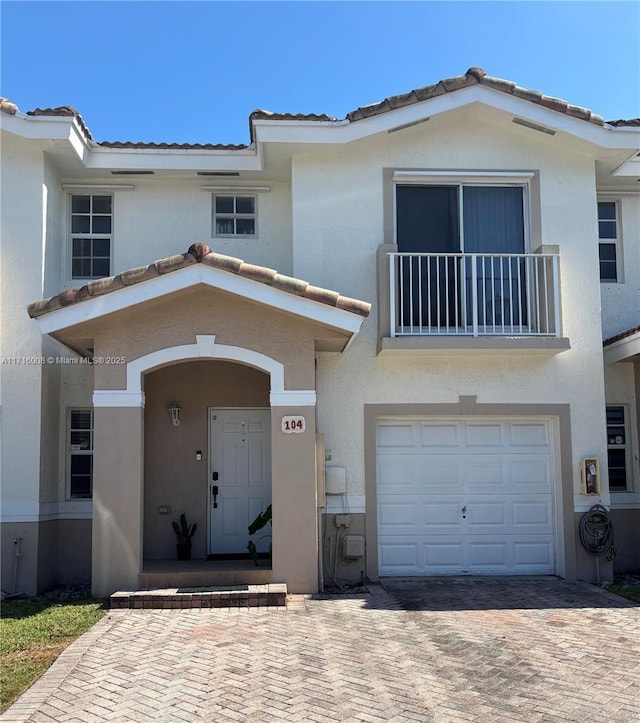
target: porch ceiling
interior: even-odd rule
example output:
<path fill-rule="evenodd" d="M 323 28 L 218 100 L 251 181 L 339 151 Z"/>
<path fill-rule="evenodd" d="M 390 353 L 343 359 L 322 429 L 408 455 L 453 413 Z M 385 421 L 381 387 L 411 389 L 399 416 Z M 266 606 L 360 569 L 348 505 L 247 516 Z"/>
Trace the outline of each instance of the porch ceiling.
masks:
<path fill-rule="evenodd" d="M 276 270 L 246 263 L 240 259 L 213 253 L 206 244 L 193 244 L 187 253 L 158 260 L 149 265 L 127 270 L 115 276 L 99 279 L 28 306 L 29 316 L 37 320 L 40 329 L 74 351 L 86 356 L 93 355 L 92 322 L 171 296 L 177 299 L 186 292 L 192 292 L 199 287 L 207 287 L 236 295 L 246 301 L 268 307 L 313 323 L 317 327 L 316 346 L 317 351 L 343 351 L 358 332 L 371 307 L 370 303 L 343 296 L 335 291 L 314 286 L 305 281 L 279 274 Z"/>

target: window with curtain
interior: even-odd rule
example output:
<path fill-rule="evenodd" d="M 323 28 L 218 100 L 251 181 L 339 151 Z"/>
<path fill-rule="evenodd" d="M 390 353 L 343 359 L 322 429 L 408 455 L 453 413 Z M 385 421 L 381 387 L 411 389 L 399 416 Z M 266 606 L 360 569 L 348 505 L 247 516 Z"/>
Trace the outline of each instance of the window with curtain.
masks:
<path fill-rule="evenodd" d="M 476 292 L 481 323 L 501 325 L 507 321 L 527 325 L 524 298 L 524 259 L 504 256 L 525 253 L 524 190 L 523 185 L 460 185 L 396 185 L 396 224 L 398 249 L 399 253 L 459 254 L 479 254 L 477 261 Z M 469 259 L 440 256 L 436 258 L 403 258 L 400 283 L 403 290 L 402 317 L 406 319 L 427 321 L 430 326 L 457 327 L 466 325 L 471 315 L 472 266 Z M 420 292 L 425 280 L 429 287 L 428 294 Z"/>

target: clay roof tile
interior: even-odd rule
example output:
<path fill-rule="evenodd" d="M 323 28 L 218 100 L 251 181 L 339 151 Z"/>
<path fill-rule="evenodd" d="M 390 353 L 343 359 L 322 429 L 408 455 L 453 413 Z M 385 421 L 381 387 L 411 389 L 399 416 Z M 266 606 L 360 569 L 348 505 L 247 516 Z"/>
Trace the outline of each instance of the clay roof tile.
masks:
<path fill-rule="evenodd" d="M 82 287 L 66 290 L 51 298 L 30 304 L 27 308 L 30 317 L 35 318 L 67 306 L 82 302 L 92 298 L 117 291 L 123 288 L 156 278 L 161 274 L 172 273 L 195 263 L 201 263 L 263 284 L 270 285 L 279 290 L 351 312 L 366 317 L 370 313 L 371 304 L 341 296 L 338 292 L 310 285 L 305 281 L 279 274 L 275 269 L 246 263 L 240 259 L 211 252 L 207 244 L 201 243 L 192 245 L 187 253 L 172 256 L 158 260 L 147 266 L 142 266 L 124 271 L 116 276 L 93 280 Z"/>

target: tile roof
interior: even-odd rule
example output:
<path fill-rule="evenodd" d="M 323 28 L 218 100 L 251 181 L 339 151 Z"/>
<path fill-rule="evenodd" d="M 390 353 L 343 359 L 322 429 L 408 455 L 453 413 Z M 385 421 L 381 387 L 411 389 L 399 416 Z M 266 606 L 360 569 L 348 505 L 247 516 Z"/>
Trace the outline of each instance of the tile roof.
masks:
<path fill-rule="evenodd" d="M 543 94 L 539 91 L 525 88 L 510 81 L 490 76 L 481 67 L 471 67 L 462 75 L 441 80 L 434 84 L 421 87 L 406 93 L 387 97 L 380 102 L 359 107 L 348 113 L 343 120 L 325 114 L 277 113 L 259 109 L 252 112 L 249 117 L 250 135 L 252 143 L 254 139 L 253 121 L 257 120 L 278 121 L 353 122 L 378 115 L 478 84 L 596 125 L 615 127 L 640 127 L 640 118 L 606 121 L 602 117 L 585 108 L 573 105 L 564 100 Z M 97 145 L 112 148 L 184 149 L 227 150 L 238 150 L 248 148 L 245 144 L 164 143 L 103 141 Z M 37 109 L 26 113 L 33 116 L 70 116 L 76 119 L 87 139 L 95 142 L 89 130 L 79 113 L 70 105 L 55 108 Z M 18 110 L 17 106 L 6 99 L 0 97 L 0 111 L 14 115 Z"/>
<path fill-rule="evenodd" d="M 607 122 L 600 116 L 585 108 L 573 105 L 564 100 L 545 95 L 539 91 L 525 88 L 510 81 L 487 75 L 485 69 L 478 67 L 471 67 L 462 75 L 441 80 L 434 84 L 415 89 L 407 93 L 390 96 L 379 102 L 360 107 L 347 113 L 345 120 L 352 122 L 378 115 L 400 108 L 421 102 L 442 95 L 479 84 L 567 115 L 599 125 L 626 126 L 640 126 L 640 118 Z M 338 121 L 338 119 L 325 115 L 290 114 L 290 113 L 281 114 L 258 110 L 251 114 L 250 119 L 271 120 Z"/>
<path fill-rule="evenodd" d="M 185 253 L 158 260 L 147 266 L 143 266 L 125 271 L 115 276 L 92 280 L 82 287 L 66 290 L 55 296 L 29 305 L 27 310 L 30 318 L 36 318 L 53 311 L 122 289 L 126 287 L 170 273 L 197 263 L 201 263 L 270 286 L 279 290 L 365 317 L 369 314 L 371 307 L 369 303 L 343 296 L 337 292 L 311 285 L 305 281 L 280 274 L 274 269 L 250 264 L 236 258 L 215 253 L 205 243 L 195 243 Z"/>
<path fill-rule="evenodd" d="M 640 326 L 637 326 L 620 333 L 607 339 L 603 340 L 603 346 L 607 346 L 624 339 L 632 336 L 640 331 Z"/>

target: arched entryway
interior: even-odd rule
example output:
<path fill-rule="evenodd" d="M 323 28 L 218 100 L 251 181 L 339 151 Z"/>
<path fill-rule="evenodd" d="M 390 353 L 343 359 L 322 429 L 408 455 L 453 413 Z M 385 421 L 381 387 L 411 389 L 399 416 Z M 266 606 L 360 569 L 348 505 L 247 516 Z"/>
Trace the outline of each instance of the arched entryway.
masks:
<path fill-rule="evenodd" d="M 219 360 L 200 360 L 172 364 L 146 374 L 144 378 L 145 400 L 144 425 L 144 530 L 143 553 L 145 564 L 153 560 L 173 560 L 176 556 L 176 542 L 171 523 L 184 513 L 189 522 L 198 525 L 192 540 L 191 560 L 218 559 L 240 559 L 247 557 L 248 525 L 271 502 L 270 377 L 264 372 L 243 364 Z M 175 403 L 180 407 L 180 426 L 173 426 L 167 408 Z"/>

